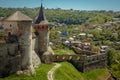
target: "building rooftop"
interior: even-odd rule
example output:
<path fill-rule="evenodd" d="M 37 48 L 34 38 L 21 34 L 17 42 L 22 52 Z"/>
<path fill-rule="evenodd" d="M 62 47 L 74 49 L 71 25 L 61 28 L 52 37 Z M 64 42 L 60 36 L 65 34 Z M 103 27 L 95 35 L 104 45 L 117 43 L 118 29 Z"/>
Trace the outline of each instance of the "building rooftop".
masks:
<path fill-rule="evenodd" d="M 49 23 L 46 18 L 44 11 L 44 7 L 42 5 L 42 3 L 39 11 L 39 14 L 35 22 L 35 24 L 46 25 L 44 24 L 49 24 Z"/>
<path fill-rule="evenodd" d="M 20 12 L 21 11 L 17 11 L 8 17 L 3 20 L 5 21 L 32 21 L 32 19 L 26 15 Z"/>

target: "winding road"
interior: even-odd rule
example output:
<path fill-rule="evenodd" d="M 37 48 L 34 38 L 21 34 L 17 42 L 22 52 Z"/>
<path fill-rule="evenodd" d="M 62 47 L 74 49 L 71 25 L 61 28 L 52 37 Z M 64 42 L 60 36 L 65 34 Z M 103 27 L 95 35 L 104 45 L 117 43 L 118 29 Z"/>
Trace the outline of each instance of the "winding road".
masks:
<path fill-rule="evenodd" d="M 54 76 L 53 76 L 56 69 L 60 67 L 62 65 L 58 63 L 54 63 L 57 64 L 48 72 L 47 76 L 48 80 L 54 80 Z"/>

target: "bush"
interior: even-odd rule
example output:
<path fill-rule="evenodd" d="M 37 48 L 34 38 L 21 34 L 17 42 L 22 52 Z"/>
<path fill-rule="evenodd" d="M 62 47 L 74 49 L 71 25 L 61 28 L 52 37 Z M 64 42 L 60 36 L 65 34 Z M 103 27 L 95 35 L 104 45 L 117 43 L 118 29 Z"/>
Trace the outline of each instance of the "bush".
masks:
<path fill-rule="evenodd" d="M 115 50 L 116 49 L 112 48 L 108 50 L 107 53 L 107 64 L 110 68 L 111 66 L 114 62 L 113 56 L 115 55 Z"/>
<path fill-rule="evenodd" d="M 113 65 L 111 69 L 113 73 L 114 76 L 118 78 L 120 78 L 120 64 L 117 64 Z"/>

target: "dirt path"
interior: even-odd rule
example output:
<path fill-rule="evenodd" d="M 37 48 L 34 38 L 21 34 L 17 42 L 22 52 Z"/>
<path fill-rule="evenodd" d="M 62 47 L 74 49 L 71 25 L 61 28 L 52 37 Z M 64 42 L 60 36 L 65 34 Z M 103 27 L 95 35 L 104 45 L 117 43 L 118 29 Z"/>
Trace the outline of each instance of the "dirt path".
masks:
<path fill-rule="evenodd" d="M 110 75 L 104 80 L 111 80 L 111 75 Z"/>
<path fill-rule="evenodd" d="M 54 76 L 53 75 L 56 69 L 60 67 L 61 65 L 62 64 L 55 63 L 56 65 L 48 72 L 47 76 L 48 80 L 54 80 Z"/>

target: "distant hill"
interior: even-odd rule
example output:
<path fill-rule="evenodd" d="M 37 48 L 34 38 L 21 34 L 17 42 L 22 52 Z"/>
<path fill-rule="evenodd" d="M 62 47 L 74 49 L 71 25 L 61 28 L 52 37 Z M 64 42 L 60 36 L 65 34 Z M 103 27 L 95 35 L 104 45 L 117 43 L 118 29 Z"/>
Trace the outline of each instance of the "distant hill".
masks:
<path fill-rule="evenodd" d="M 103 10 L 99 11 L 83 11 L 75 10 L 69 9 L 71 10 L 65 10 L 58 8 L 56 9 L 46 9 L 45 12 L 46 15 L 48 20 L 51 22 L 56 22 L 68 24 L 80 24 L 87 23 L 89 24 L 91 22 L 104 23 L 104 22 L 112 20 L 113 17 L 120 16 L 118 13 L 120 12 L 106 11 Z M 32 18 L 35 18 L 37 15 L 39 11 L 39 8 L 0 8 L 0 17 L 6 17 L 18 10 L 22 12 Z"/>

